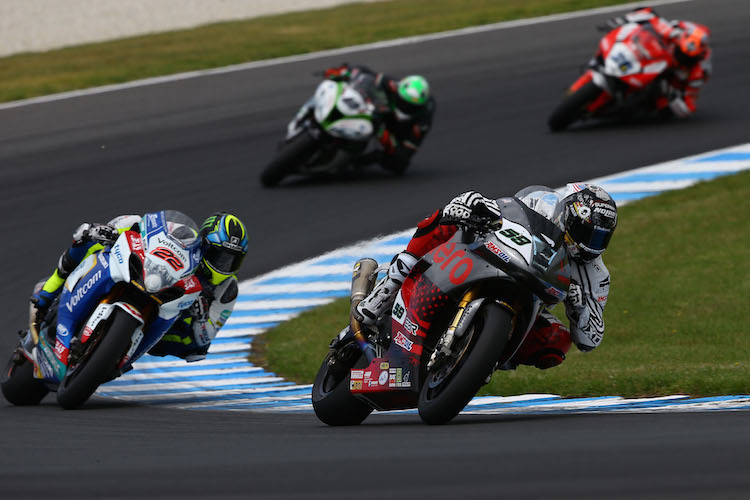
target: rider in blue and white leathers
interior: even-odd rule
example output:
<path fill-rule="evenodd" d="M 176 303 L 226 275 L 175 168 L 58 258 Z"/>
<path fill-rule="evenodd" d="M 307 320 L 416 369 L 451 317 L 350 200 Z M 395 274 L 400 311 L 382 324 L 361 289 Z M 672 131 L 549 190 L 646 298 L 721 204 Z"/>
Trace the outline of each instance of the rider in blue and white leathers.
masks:
<path fill-rule="evenodd" d="M 158 343 L 150 349 L 149 354 L 160 356 L 175 355 L 190 362 L 204 359 L 211 343 L 232 312 L 238 295 L 236 274 L 247 252 L 248 242 L 246 229 L 236 216 L 219 211 L 204 221 L 200 231 L 202 258 L 196 274 L 203 291 L 193 305 L 183 312 Z M 106 224 L 83 224 L 73 233 L 73 244 L 60 257 L 57 268 L 49 279 L 37 285 L 31 299 L 32 305 L 31 320 L 39 325 L 54 300 L 61 292 L 66 278 L 87 256 L 114 243 L 120 233 L 130 230 L 138 231 L 142 216 L 134 215 L 118 216 Z M 33 350 L 34 357 L 44 356 L 46 363 L 37 363 L 45 380 L 58 384 L 66 370 L 66 363 L 57 354 L 60 350 L 55 337 L 55 329 L 53 324 L 40 337 L 40 342 Z"/>

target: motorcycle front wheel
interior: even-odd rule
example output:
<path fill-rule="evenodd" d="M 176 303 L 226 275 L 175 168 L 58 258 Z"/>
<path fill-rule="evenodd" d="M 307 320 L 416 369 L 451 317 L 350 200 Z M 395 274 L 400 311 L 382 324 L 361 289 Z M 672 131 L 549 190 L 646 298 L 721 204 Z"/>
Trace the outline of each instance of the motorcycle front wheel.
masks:
<path fill-rule="evenodd" d="M 95 344 L 91 345 L 88 351 L 82 355 L 77 363 L 69 367 L 67 372 L 60 384 L 57 393 L 57 401 L 64 409 L 74 409 L 85 403 L 101 384 L 112 379 L 117 369 L 117 365 L 126 353 L 129 347 L 133 333 L 140 326 L 140 322 L 119 308 L 112 312 L 112 319 L 109 328 L 94 339 Z"/>
<path fill-rule="evenodd" d="M 367 367 L 367 359 L 357 346 L 351 343 L 338 349 L 332 349 L 327 355 L 320 368 L 314 381 L 311 395 L 313 407 L 317 417 L 324 423 L 331 426 L 340 426 L 357 425 L 364 421 L 374 409 L 350 393 L 350 369 Z M 350 349 L 349 355 L 341 356 L 343 349 Z"/>
<path fill-rule="evenodd" d="M 445 424 L 454 418 L 471 400 L 492 373 L 498 359 L 504 348 L 512 327 L 512 315 L 507 311 L 492 302 L 485 305 L 461 338 L 455 339 L 451 356 L 441 360 L 432 367 L 426 377 L 420 392 L 418 407 L 420 417 L 427 424 Z"/>
<path fill-rule="evenodd" d="M 302 131 L 296 136 L 282 145 L 273 161 L 264 169 L 261 175 L 261 184 L 265 187 L 272 187 L 277 185 L 288 175 L 292 173 L 296 170 L 314 153 L 318 146 L 317 140 L 306 131 Z"/>
<path fill-rule="evenodd" d="M 586 107 L 591 103 L 603 92 L 602 89 L 592 82 L 588 82 L 577 90 L 567 95 L 560 104 L 553 112 L 548 120 L 548 125 L 551 131 L 555 132 L 563 130 L 574 122 L 582 117 Z"/>

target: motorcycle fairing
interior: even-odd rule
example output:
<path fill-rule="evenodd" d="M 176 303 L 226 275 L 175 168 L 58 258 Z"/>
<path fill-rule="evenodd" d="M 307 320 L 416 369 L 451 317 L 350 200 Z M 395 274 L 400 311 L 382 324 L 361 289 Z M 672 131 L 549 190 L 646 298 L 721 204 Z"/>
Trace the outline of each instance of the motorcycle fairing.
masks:
<path fill-rule="evenodd" d="M 100 298 L 111 290 L 115 283 L 110 274 L 112 268 L 109 264 L 109 250 L 91 255 L 79 264 L 67 279 L 60 297 L 57 320 L 55 356 L 62 362 L 66 364 L 69 355 L 70 343 L 78 329 Z"/>

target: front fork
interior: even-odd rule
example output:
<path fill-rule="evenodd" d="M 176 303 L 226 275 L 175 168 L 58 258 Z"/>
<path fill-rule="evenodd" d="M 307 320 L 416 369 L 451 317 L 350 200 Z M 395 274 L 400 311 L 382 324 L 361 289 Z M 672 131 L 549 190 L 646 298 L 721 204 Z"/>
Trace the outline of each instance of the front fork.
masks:
<path fill-rule="evenodd" d="M 476 285 L 471 287 L 465 292 L 460 301 L 454 318 L 447 330 L 439 340 L 430 358 L 427 365 L 428 370 L 431 369 L 440 357 L 446 357 L 450 355 L 453 345 L 455 339 L 463 336 L 485 299 L 483 298 L 477 298 L 479 294 L 479 286 Z"/>

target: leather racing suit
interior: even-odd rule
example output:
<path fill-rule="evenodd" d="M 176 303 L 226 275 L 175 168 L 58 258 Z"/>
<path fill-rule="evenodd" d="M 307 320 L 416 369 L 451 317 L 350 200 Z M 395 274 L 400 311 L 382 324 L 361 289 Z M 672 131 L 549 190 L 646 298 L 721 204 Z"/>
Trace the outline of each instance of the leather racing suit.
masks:
<path fill-rule="evenodd" d="M 399 173 L 405 171 L 414 155 L 418 150 L 431 127 L 436 107 L 436 101 L 431 95 L 424 106 L 415 114 L 407 115 L 400 112 L 395 104 L 398 94 L 397 90 L 399 81 L 383 73 L 377 73 L 363 65 L 350 66 L 346 62 L 340 66 L 327 69 L 324 74 L 326 78 L 337 81 L 350 81 L 361 74 L 367 74 L 375 77 L 375 85 L 386 95 L 392 112 L 385 114 L 383 126 L 377 132 L 377 137 L 382 149 L 365 155 L 359 162 L 363 163 L 378 161 L 385 169 Z"/>
<path fill-rule="evenodd" d="M 200 272 L 195 273 L 202 286 L 202 291 L 199 297 L 191 307 L 183 312 L 158 343 L 151 348 L 148 353 L 157 356 L 173 355 L 184 359 L 189 362 L 204 359 L 211 343 L 232 312 L 238 295 L 237 279 L 234 275 L 215 286 Z M 66 278 L 86 257 L 112 244 L 119 234 L 125 231 L 139 231 L 141 216 L 135 215 L 124 215 L 115 218 L 105 225 L 84 223 L 73 233 L 73 244 L 60 257 L 57 268 L 49 279 L 37 285 L 31 299 L 37 309 L 33 314 L 44 312 L 61 291 Z M 54 334 L 54 327 L 49 327 L 47 334 L 40 335 L 40 348 L 51 363 L 55 364 L 54 370 L 58 375 L 44 373 L 44 377 L 55 383 L 64 369 L 65 364 L 58 355 L 58 339 L 53 345 L 49 345 Z M 39 319 L 31 317 L 32 322 Z"/>
<path fill-rule="evenodd" d="M 583 352 L 591 351 L 601 343 L 604 332 L 603 312 L 608 298 L 610 283 L 610 275 L 600 256 L 588 262 L 577 262 L 571 259 L 571 286 L 563 305 L 571 327 L 567 329 L 558 318 L 546 309 L 541 313 L 515 356 L 500 369 L 513 369 L 520 364 L 530 365 L 542 369 L 553 367 L 563 362 L 572 342 Z M 490 214 L 501 215 L 496 201 L 486 198 L 478 193 L 470 191 L 455 198 L 443 210 L 438 210 L 418 224 L 417 228 L 405 251 L 394 257 L 387 276 L 360 305 L 357 310 L 365 322 L 374 320 L 373 314 L 368 314 L 368 307 L 380 311 L 386 308 L 417 261 L 431 250 L 450 239 L 458 230 L 457 226 L 441 224 L 444 214 L 452 215 L 457 211 L 482 209 Z M 583 184 L 568 184 L 561 193 L 539 186 L 524 189 L 516 195 L 523 203 L 560 226 L 561 201 Z"/>
<path fill-rule="evenodd" d="M 697 102 L 700 91 L 712 72 L 712 51 L 707 47 L 705 52 L 698 60 L 682 61 L 675 57 L 671 76 L 667 81 L 668 85 L 656 99 L 656 109 L 678 117 L 686 117 L 691 115 L 697 110 Z M 627 23 L 649 24 L 668 47 L 675 48 L 675 41 L 683 33 L 699 29 L 709 35 L 710 31 L 706 26 L 688 21 L 676 20 L 671 21 L 659 16 L 653 8 L 643 8 L 632 11 L 624 16 L 611 19 L 608 24 L 611 28 Z"/>

